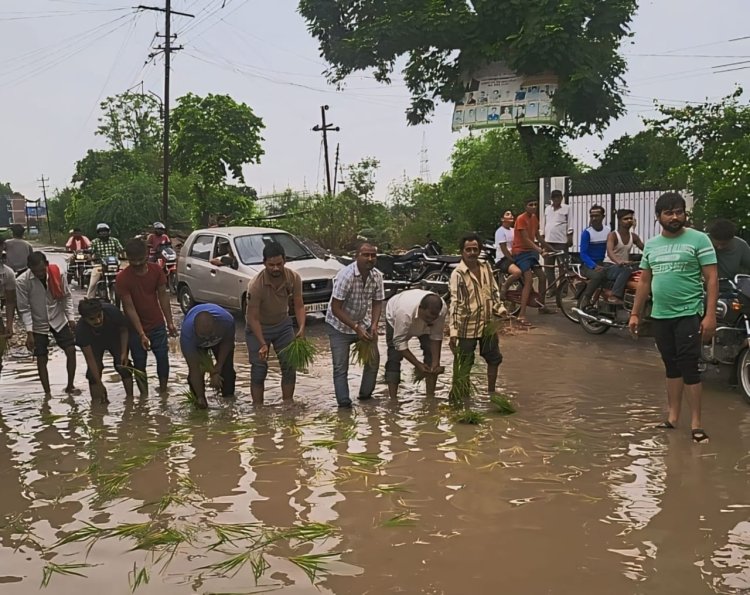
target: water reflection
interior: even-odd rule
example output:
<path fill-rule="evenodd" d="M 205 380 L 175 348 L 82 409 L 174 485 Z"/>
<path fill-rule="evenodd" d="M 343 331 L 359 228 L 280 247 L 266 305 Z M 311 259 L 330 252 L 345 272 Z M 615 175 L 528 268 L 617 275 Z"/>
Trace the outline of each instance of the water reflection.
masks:
<path fill-rule="evenodd" d="M 500 384 L 520 411 L 511 417 L 499 417 L 480 394 L 473 405 L 488 417 L 480 426 L 456 424 L 446 406 L 447 385 L 440 385 L 436 399 L 425 399 L 422 387 L 404 383 L 398 403 L 383 396 L 346 412 L 335 409 L 325 337 L 319 325 L 310 329 L 324 353 L 312 373 L 299 376 L 298 406 L 288 411 L 279 406 L 278 367 L 270 366 L 266 408 L 254 409 L 249 402 L 249 370 L 243 348 L 238 348 L 238 399 L 229 402 L 213 397 L 210 410 L 195 412 L 180 396 L 187 370 L 176 360 L 171 396 L 125 399 L 116 376 L 107 376 L 110 405 L 91 405 L 87 396 L 38 398 L 30 360 L 10 358 L 3 381 L 4 400 L 0 414 L 0 499 L 3 521 L 0 531 L 0 578 L 4 593 L 26 593 L 38 587 L 45 564 L 92 564 L 80 570 L 88 579 L 53 574 L 50 584 L 54 593 L 128 592 L 139 571 L 148 569 L 150 582 L 138 585 L 138 593 L 247 593 L 273 590 L 282 593 L 495 593 L 501 564 L 502 587 L 514 593 L 579 592 L 584 578 L 587 591 L 632 595 L 636 581 L 648 592 L 737 593 L 748 588 L 750 551 L 747 510 L 750 416 L 732 393 L 708 387 L 707 426 L 719 429 L 717 444 L 696 451 L 684 432 L 658 433 L 650 427 L 660 416 L 663 380 L 651 354 L 609 336 L 594 344 L 562 320 L 530 333 L 504 339 Z M 92 527 L 102 533 L 96 541 L 82 540 L 53 547 L 59 539 Z M 237 568 L 217 567 L 245 553 L 249 556 Z M 636 378 L 627 387 L 611 378 Z"/>

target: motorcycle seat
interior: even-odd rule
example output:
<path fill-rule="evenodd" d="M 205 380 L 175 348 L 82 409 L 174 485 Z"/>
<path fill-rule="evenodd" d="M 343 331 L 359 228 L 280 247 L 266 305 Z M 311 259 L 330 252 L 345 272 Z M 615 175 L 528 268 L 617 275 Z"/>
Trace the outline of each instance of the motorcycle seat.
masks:
<path fill-rule="evenodd" d="M 426 261 L 433 262 L 445 263 L 450 264 L 456 264 L 461 261 L 461 257 L 459 256 L 444 255 L 430 256 L 425 255 L 424 258 Z"/>

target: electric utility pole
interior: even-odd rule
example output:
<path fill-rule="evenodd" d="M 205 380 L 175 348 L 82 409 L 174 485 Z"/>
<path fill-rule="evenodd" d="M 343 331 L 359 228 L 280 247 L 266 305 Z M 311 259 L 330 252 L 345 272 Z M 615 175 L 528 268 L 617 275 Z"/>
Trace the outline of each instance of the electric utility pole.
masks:
<path fill-rule="evenodd" d="M 338 180 L 339 158 L 339 154 L 340 146 L 337 142 L 334 166 L 333 192 L 334 197 L 338 190 Z"/>
<path fill-rule="evenodd" d="M 329 108 L 328 104 L 321 106 L 321 113 L 322 125 L 316 125 L 312 130 L 316 132 L 322 132 L 323 136 L 324 153 L 326 173 L 327 191 L 330 196 L 332 193 L 331 177 L 330 168 L 328 146 L 327 133 L 331 131 L 340 131 L 340 127 L 335 127 L 331 124 L 326 124 L 326 117 L 325 113 Z"/>
<path fill-rule="evenodd" d="M 149 59 L 163 51 L 165 59 L 164 66 L 163 135 L 163 176 L 162 199 L 162 217 L 164 225 L 168 225 L 169 174 L 170 168 L 170 146 L 169 142 L 170 120 L 170 80 L 171 52 L 183 49 L 182 46 L 172 46 L 172 40 L 177 37 L 171 33 L 171 18 L 172 14 L 193 18 L 192 14 L 171 10 L 171 0 L 165 0 L 165 8 L 145 6 L 141 5 L 136 8 L 140 10 L 151 10 L 165 13 L 165 34 L 158 37 L 163 37 L 164 41 L 163 45 L 157 46 L 155 52 L 149 55 Z"/>
<path fill-rule="evenodd" d="M 50 214 L 48 206 L 48 203 L 46 191 L 46 183 L 50 179 L 45 177 L 43 173 L 40 179 L 36 180 L 41 182 L 41 186 L 43 194 L 48 230 L 49 239 L 51 244 L 53 242 L 51 230 Z M 37 221 L 38 223 L 39 215 L 38 211 L 39 209 L 37 205 Z"/>

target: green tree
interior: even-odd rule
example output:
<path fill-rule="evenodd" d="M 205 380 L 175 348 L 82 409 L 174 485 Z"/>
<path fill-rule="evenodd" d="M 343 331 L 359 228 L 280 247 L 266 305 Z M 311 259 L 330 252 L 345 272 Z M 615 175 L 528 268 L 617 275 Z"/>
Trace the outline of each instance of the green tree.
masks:
<path fill-rule="evenodd" d="M 717 102 L 686 106 L 682 108 L 660 107 L 661 117 L 647 122 L 657 133 L 673 137 L 687 154 L 687 162 L 676 171 L 686 178 L 695 200 L 694 215 L 700 224 L 721 216 L 733 220 L 745 234 L 750 230 L 750 211 L 748 204 L 750 193 L 750 168 L 747 157 L 750 152 L 750 105 L 741 101 L 742 89 L 738 88 L 733 94 Z"/>
<path fill-rule="evenodd" d="M 657 130 L 648 129 L 631 136 L 626 134 L 610 143 L 602 153 L 596 157 L 601 161 L 599 166 L 591 174 L 605 174 L 632 173 L 642 185 L 657 188 L 683 188 L 686 182 L 683 173 L 688 160 L 686 153 L 675 137 L 660 134 Z"/>
<path fill-rule="evenodd" d="M 172 118 L 173 168 L 196 181 L 194 187 L 193 219 L 199 224 L 206 225 L 211 215 L 221 213 L 221 200 L 227 196 L 218 191 L 225 187 L 228 176 L 243 184 L 245 180 L 242 169 L 245 164 L 258 163 L 264 152 L 261 147 L 263 122 L 247 104 L 237 102 L 227 95 L 209 95 L 202 97 L 190 93 L 178 99 Z"/>
<path fill-rule="evenodd" d="M 403 75 L 412 98 L 406 113 L 410 125 L 427 121 L 434 109 L 436 100 L 455 101 L 463 92 L 462 77 L 489 62 L 501 60 L 518 73 L 529 75 L 552 71 L 561 77 L 561 86 L 554 99 L 555 107 L 566 116 L 570 129 L 580 134 L 603 129 L 609 121 L 623 113 L 622 93 L 625 62 L 618 51 L 637 6 L 637 0 L 567 0 L 563 3 L 543 0 L 390 0 L 299 0 L 299 11 L 306 20 L 311 34 L 319 40 L 321 53 L 331 66 L 327 73 L 331 81 L 339 83 L 353 72 L 372 69 L 377 80 L 390 84 L 394 69 L 405 60 Z"/>
<path fill-rule="evenodd" d="M 133 149 L 149 149 L 161 147 L 162 128 L 160 109 L 160 101 L 153 95 L 127 91 L 121 94 L 109 97 L 99 104 L 102 111 L 96 133 L 106 138 L 111 148 L 116 150 Z"/>

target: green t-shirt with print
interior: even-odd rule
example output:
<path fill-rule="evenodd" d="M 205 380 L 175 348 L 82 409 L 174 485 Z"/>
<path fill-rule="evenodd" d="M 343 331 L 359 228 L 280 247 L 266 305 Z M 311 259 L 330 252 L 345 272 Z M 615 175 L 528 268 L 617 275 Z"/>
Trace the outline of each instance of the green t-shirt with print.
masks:
<path fill-rule="evenodd" d="M 702 266 L 716 264 L 717 260 L 715 251 L 708 235 L 690 228 L 685 228 L 683 233 L 676 237 L 656 236 L 646 242 L 640 268 L 652 270 L 652 294 L 653 298 L 652 317 L 658 319 L 668 319 L 698 314 L 702 315 L 704 309 L 703 286 L 701 271 Z"/>

